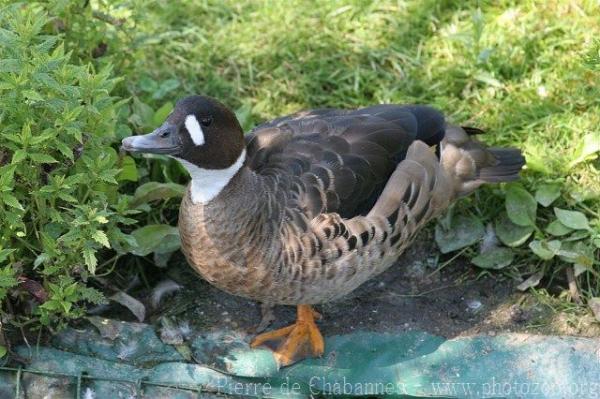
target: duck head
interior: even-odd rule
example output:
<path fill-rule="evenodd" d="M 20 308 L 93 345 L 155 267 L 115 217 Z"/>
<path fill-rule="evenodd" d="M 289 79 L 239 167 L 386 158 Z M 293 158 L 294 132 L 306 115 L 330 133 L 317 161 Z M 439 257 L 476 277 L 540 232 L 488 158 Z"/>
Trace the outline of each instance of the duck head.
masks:
<path fill-rule="evenodd" d="M 127 151 L 137 153 L 165 154 L 176 159 L 189 171 L 192 178 L 191 191 L 193 201 L 205 203 L 215 198 L 244 164 L 246 152 L 243 131 L 234 113 L 217 100 L 203 96 L 189 96 L 177 102 L 172 112 L 161 126 L 149 134 L 129 137 L 122 140 L 122 148 Z"/>

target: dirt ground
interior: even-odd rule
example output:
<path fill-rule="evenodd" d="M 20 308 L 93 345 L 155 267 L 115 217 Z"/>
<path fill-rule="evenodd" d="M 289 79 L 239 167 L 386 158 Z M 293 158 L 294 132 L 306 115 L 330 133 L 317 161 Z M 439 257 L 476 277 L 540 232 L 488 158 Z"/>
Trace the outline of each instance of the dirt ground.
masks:
<path fill-rule="evenodd" d="M 401 257 L 396 265 L 376 278 L 366 283 L 349 296 L 339 301 L 318 306 L 317 310 L 324 316 L 319 325 L 325 336 L 364 330 L 390 332 L 421 330 L 448 338 L 484 333 L 492 335 L 501 332 L 524 332 L 537 334 L 600 336 L 600 328 L 591 315 L 583 313 L 561 312 L 540 301 L 535 295 L 518 292 L 515 287 L 519 282 L 504 278 L 477 277 L 478 270 L 463 259 L 455 260 L 440 271 L 436 271 L 436 257 L 438 252 L 428 232 L 424 232 L 411 248 Z M 205 330 L 225 329 L 250 334 L 261 318 L 260 306 L 255 302 L 227 294 L 213 287 L 193 273 L 182 257 L 173 260 L 167 274 L 184 288 L 164 298 L 150 317 L 150 323 L 165 315 L 179 323 L 187 321 L 194 329 Z M 274 309 L 276 320 L 270 328 L 283 327 L 295 319 L 295 308 L 286 306 L 279 306 Z M 437 260 L 439 265 L 452 255 L 443 255 Z"/>

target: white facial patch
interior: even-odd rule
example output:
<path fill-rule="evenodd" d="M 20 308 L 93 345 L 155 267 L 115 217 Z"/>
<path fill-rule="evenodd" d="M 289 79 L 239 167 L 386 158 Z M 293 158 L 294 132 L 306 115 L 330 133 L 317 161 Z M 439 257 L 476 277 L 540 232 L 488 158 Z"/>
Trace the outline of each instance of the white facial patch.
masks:
<path fill-rule="evenodd" d="M 234 164 L 227 168 L 223 169 L 205 169 L 197 166 L 183 159 L 175 158 L 187 169 L 191 176 L 192 180 L 190 189 L 192 202 L 196 204 L 200 203 L 204 204 L 210 201 L 216 197 L 242 167 L 246 158 L 246 150 L 244 149 Z"/>
<path fill-rule="evenodd" d="M 194 115 L 188 115 L 185 120 L 185 126 L 190 135 L 191 138 L 195 145 L 198 146 L 205 144 L 205 139 L 203 131 L 197 119 Z"/>

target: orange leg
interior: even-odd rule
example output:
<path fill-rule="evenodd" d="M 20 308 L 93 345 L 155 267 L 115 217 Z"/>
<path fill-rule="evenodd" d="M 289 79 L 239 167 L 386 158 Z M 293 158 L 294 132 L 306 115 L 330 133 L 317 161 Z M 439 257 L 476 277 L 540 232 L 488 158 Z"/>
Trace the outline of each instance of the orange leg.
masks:
<path fill-rule="evenodd" d="M 273 350 L 275 358 L 280 366 L 285 366 L 290 365 L 307 357 L 320 357 L 324 351 L 324 341 L 322 336 L 315 323 L 314 319 L 322 317 L 309 305 L 298 305 L 297 310 L 297 320 L 293 325 L 258 335 L 251 343 L 252 348 L 264 345 Z"/>

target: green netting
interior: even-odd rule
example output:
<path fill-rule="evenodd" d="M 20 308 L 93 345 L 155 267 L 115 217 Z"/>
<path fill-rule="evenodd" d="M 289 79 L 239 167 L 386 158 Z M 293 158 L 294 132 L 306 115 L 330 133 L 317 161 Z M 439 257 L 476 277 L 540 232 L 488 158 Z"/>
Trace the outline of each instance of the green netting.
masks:
<path fill-rule="evenodd" d="M 361 332 L 326 338 L 327 351 L 323 358 L 309 360 L 278 371 L 269 350 L 249 350 L 245 335 L 222 331 L 192 335 L 184 344 L 194 360 L 186 363 L 180 349 L 162 343 L 151 325 L 92 319 L 94 326 L 81 330 L 69 329 L 56 336 L 51 347 L 36 348 L 18 347 L 17 353 L 32 360 L 26 369 L 0 368 L 0 398 L 40 398 L 50 394 L 52 398 L 197 398 L 217 393 L 248 397 L 299 398 L 324 395 L 358 396 L 487 398 L 497 397 L 550 398 L 584 398 L 600 396 L 600 340 L 569 337 L 549 337 L 518 334 L 467 337 L 448 340 L 422 332 L 395 334 Z"/>

